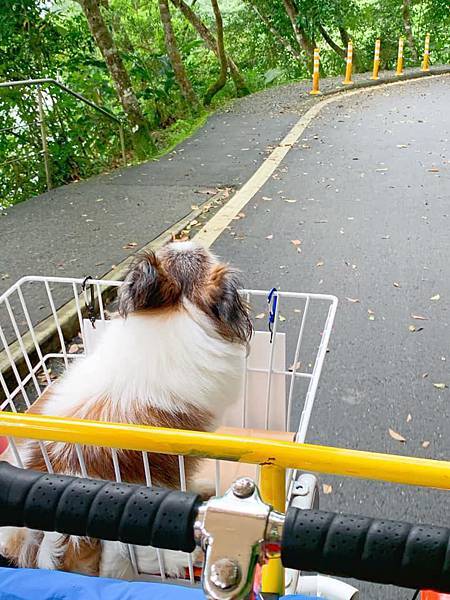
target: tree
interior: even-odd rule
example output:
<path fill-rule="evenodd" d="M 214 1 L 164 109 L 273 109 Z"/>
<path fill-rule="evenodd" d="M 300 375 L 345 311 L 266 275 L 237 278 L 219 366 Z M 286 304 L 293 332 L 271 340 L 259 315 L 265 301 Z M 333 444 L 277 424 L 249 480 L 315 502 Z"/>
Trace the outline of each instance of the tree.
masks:
<path fill-rule="evenodd" d="M 289 38 L 286 37 L 279 32 L 272 23 L 269 17 L 266 15 L 264 13 L 253 0 L 245 0 L 251 7 L 255 13 L 273 35 L 275 40 L 286 50 L 292 55 L 295 60 L 302 61 L 303 59 L 299 51 L 294 48 L 291 44 Z"/>
<path fill-rule="evenodd" d="M 79 0 L 81 6 L 86 17 L 90 31 L 104 59 L 123 109 L 129 122 L 138 155 L 144 155 L 147 147 L 154 149 L 154 144 L 151 137 L 149 124 L 142 111 L 135 93 L 128 73 L 118 52 L 111 34 L 103 18 L 98 0 Z"/>
<path fill-rule="evenodd" d="M 201 19 L 185 1 L 186 0 L 171 0 L 172 4 L 178 8 L 204 41 L 207 47 L 219 57 L 219 53 L 217 41 L 209 29 Z M 227 54 L 227 61 L 231 76 L 235 85 L 237 94 L 239 96 L 247 95 L 249 91 L 244 79 L 231 56 Z"/>
<path fill-rule="evenodd" d="M 318 23 L 318 28 L 321 34 L 327 43 L 337 54 L 343 58 L 346 58 L 346 52 L 347 54 L 346 48 L 342 48 L 336 43 L 334 41 L 325 28 L 321 23 Z M 348 39 L 347 42 L 348 45 Z"/>
<path fill-rule="evenodd" d="M 403 23 L 406 35 L 406 39 L 409 47 L 411 51 L 412 58 L 416 64 L 418 60 L 418 56 L 412 30 L 410 9 L 411 7 L 411 0 L 402 0 L 402 15 Z"/>
<path fill-rule="evenodd" d="M 198 100 L 187 75 L 177 43 L 173 29 L 168 0 L 159 0 L 159 6 L 161 21 L 163 26 L 165 43 L 170 62 L 174 71 L 175 77 L 181 92 L 190 109 L 196 112 L 198 108 Z"/>
<path fill-rule="evenodd" d="M 218 78 L 209 88 L 206 93 L 204 101 L 206 106 L 210 104 L 214 95 L 218 93 L 226 84 L 228 67 L 224 44 L 223 21 L 218 2 L 218 0 L 211 0 L 211 4 L 213 9 L 216 23 L 217 35 L 217 46 L 220 65 L 220 72 Z"/>
<path fill-rule="evenodd" d="M 310 38 L 304 28 L 300 23 L 300 17 L 298 9 L 293 0 L 283 0 L 283 4 L 290 21 L 297 41 L 299 46 L 305 53 L 307 65 L 309 70 L 312 71 L 313 59 L 315 45 L 315 40 Z"/>

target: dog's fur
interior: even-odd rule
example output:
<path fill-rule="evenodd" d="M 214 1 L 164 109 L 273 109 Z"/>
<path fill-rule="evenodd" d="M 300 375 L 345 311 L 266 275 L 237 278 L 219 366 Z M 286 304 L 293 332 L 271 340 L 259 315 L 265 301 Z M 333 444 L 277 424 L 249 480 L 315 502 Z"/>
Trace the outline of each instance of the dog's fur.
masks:
<path fill-rule="evenodd" d="M 218 261 L 209 251 L 191 242 L 171 243 L 158 252 L 138 255 L 119 291 L 119 317 L 111 322 L 92 354 L 75 362 L 61 380 L 48 389 L 37 410 L 41 413 L 72 418 L 197 430 L 214 430 L 224 411 L 239 395 L 244 356 L 252 331 L 247 309 L 239 294 L 239 286 L 235 271 Z M 129 549 L 120 544 L 15 528 L 5 528 L 0 531 L 0 552 L 18 566 L 58 569 L 117 577 L 130 577 Z M 179 487 L 179 465 L 177 456 L 150 454 L 152 485 Z M 45 447 L 55 472 L 80 475 L 80 467 L 75 448 L 72 444 L 48 442 Z M 83 451 L 88 477 L 115 480 L 114 469 L 109 448 L 87 447 Z M 122 481 L 144 483 L 145 479 L 142 453 L 120 449 L 118 456 Z M 37 442 L 25 441 L 20 448 L 23 461 L 27 468 L 46 471 L 45 463 Z M 159 571 L 155 550 L 143 549 L 139 553 L 140 567 L 147 572 Z M 166 553 L 166 571 L 177 575 L 187 561 L 177 553 Z M 185 458 L 186 480 L 192 481 L 197 465 L 197 459 Z"/>

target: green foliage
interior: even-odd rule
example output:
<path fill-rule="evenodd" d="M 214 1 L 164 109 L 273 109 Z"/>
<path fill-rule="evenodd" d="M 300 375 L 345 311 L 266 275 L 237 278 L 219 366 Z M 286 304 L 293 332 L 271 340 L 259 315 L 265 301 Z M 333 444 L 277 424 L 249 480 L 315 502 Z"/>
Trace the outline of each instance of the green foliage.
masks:
<path fill-rule="evenodd" d="M 47 77 L 60 79 L 69 87 L 122 118 L 122 111 L 105 63 L 93 40 L 79 5 L 74 0 L 0 0 L 0 81 Z M 154 139 L 160 152 L 176 143 L 201 123 L 206 113 L 194 118 L 180 93 L 166 51 L 157 0 L 102 0 L 102 11 L 129 74 L 143 111 L 154 131 Z M 340 48 L 345 48 L 346 36 L 353 38 L 358 70 L 371 69 L 374 41 L 378 35 L 382 38 L 382 68 L 393 68 L 396 58 L 398 37 L 405 34 L 401 0 L 293 0 L 298 12 L 298 24 L 309 38 L 321 48 L 323 75 L 343 74 L 344 64 L 342 56 L 329 47 L 323 36 L 323 29 Z M 304 62 L 296 59 L 252 9 L 252 3 L 264 14 L 281 38 L 302 54 L 282 0 L 220 0 L 225 26 L 225 47 L 238 66 L 249 88 L 253 91 L 310 76 Z M 118 164 L 121 156 L 117 125 L 102 115 L 52 86 L 43 87 L 52 181 L 56 185 L 86 177 Z M 46 186 L 35 88 L 0 89 L 0 207 L 44 191 Z M 431 32 L 431 63 L 450 62 L 450 9 L 448 3 L 441 0 L 412 0 L 411 13 L 412 29 L 418 53 L 422 53 L 423 41 L 427 31 Z M 185 18 L 171 5 L 173 25 L 188 76 L 200 99 L 219 73 L 218 61 Z M 208 0 L 197 0 L 192 7 L 214 33 L 214 21 Z M 214 106 L 236 95 L 231 79 L 214 100 Z M 414 64 L 409 48 L 405 44 L 406 66 Z"/>

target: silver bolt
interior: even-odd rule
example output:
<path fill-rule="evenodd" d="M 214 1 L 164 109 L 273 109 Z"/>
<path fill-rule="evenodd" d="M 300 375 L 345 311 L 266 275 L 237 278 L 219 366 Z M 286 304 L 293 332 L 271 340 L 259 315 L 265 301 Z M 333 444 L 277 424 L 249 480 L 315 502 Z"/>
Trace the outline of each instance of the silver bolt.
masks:
<path fill-rule="evenodd" d="M 210 581 L 218 588 L 224 590 L 230 589 L 236 586 L 240 582 L 241 574 L 239 564 L 233 560 L 228 558 L 223 558 L 216 561 L 211 567 Z"/>
<path fill-rule="evenodd" d="M 237 497 L 242 498 L 248 498 L 254 493 L 255 489 L 255 484 L 253 480 L 247 477 L 238 478 L 234 483 L 232 487 L 233 494 Z"/>

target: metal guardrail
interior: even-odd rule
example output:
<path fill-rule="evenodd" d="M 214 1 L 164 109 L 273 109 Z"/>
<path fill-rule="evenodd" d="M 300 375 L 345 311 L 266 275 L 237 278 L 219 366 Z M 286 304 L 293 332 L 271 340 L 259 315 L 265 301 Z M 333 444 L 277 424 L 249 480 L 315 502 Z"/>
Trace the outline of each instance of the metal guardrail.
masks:
<path fill-rule="evenodd" d="M 36 124 L 40 127 L 40 133 L 42 148 L 40 153 L 43 157 L 47 187 L 49 191 L 52 187 L 50 156 L 48 150 L 47 126 L 46 128 L 44 104 L 42 92 L 42 86 L 47 85 L 52 85 L 57 87 L 61 90 L 94 109 L 98 112 L 118 125 L 118 131 L 120 142 L 122 159 L 125 166 L 126 164 L 126 158 L 123 123 L 121 119 L 110 112 L 106 109 L 96 104 L 82 95 L 72 90 L 57 80 L 50 78 L 36 79 L 0 82 L 0 89 L 5 88 L 37 86 L 37 106 L 39 118 Z M 21 156 L 7 161 L 2 164 L 8 164 L 19 161 L 26 157 Z M 9 130 L 13 128 L 4 128 Z"/>

